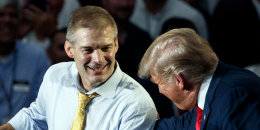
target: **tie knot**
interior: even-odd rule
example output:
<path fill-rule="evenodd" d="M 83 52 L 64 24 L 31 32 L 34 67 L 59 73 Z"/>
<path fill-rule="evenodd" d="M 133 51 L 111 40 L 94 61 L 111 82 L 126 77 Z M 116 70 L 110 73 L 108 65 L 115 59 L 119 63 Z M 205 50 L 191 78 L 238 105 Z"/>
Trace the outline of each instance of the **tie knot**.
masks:
<path fill-rule="evenodd" d="M 78 95 L 79 101 L 79 106 L 81 109 L 85 109 L 86 106 L 91 100 L 92 99 L 96 97 L 101 96 L 95 92 L 89 95 L 87 95 L 83 93 L 79 92 L 78 94 L 80 95 Z"/>

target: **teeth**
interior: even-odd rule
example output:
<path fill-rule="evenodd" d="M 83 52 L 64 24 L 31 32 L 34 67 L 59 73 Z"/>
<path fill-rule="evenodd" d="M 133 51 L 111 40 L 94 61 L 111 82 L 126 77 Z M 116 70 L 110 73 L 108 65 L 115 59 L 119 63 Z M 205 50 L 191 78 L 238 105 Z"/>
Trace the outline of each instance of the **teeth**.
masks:
<path fill-rule="evenodd" d="M 89 67 L 90 69 L 98 71 L 103 69 L 101 68 L 93 68 Z"/>
<path fill-rule="evenodd" d="M 98 71 L 102 70 L 105 66 L 96 68 L 89 67 L 91 70 Z"/>
<path fill-rule="evenodd" d="M 90 69 L 95 70 L 98 71 L 102 69 L 97 69 L 92 68 Z"/>

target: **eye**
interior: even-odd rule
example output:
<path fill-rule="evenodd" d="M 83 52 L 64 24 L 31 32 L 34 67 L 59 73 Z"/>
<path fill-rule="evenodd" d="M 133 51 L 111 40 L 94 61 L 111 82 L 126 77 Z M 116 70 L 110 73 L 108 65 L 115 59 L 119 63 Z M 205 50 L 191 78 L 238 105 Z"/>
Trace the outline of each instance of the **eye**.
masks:
<path fill-rule="evenodd" d="M 109 51 L 111 47 L 109 46 L 105 46 L 107 47 L 103 47 L 101 50 L 105 52 L 108 52 Z"/>
<path fill-rule="evenodd" d="M 85 48 L 81 51 L 83 51 L 83 53 L 90 54 L 95 50 L 91 48 Z"/>

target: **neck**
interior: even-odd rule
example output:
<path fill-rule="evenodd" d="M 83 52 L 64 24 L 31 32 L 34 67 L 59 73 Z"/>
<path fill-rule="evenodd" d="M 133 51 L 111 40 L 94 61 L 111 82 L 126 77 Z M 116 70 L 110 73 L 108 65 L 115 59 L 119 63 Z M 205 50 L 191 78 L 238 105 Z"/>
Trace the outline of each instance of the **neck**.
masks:
<path fill-rule="evenodd" d="M 200 88 L 201 84 L 201 83 L 202 82 L 198 83 L 192 86 L 194 87 L 190 88 L 192 89 L 186 90 L 186 94 L 185 94 L 187 98 L 186 98 L 182 101 L 186 103 L 185 105 L 185 108 L 182 110 L 189 110 L 196 106 L 197 105 L 197 101 Z"/>

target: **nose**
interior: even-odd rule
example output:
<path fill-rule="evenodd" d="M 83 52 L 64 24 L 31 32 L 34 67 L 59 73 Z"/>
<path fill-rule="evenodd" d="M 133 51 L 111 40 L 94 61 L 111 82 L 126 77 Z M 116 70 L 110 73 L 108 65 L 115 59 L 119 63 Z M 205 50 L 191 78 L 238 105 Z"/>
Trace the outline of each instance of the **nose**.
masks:
<path fill-rule="evenodd" d="M 99 49 L 95 50 L 94 51 L 92 54 L 92 61 L 99 64 L 103 62 L 104 59 L 103 52 Z"/>
<path fill-rule="evenodd" d="M 158 85 L 159 93 L 163 94 L 162 93 L 162 87 L 161 89 L 160 85 Z"/>

